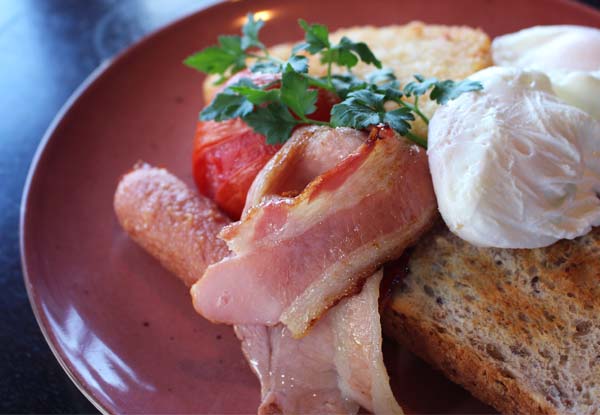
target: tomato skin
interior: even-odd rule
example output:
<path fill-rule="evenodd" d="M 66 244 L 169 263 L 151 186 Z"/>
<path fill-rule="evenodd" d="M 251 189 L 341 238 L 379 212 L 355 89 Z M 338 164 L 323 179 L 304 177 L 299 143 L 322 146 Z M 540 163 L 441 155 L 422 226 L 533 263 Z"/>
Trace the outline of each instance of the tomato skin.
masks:
<path fill-rule="evenodd" d="M 198 121 L 195 134 L 193 156 L 193 174 L 198 190 L 204 195 L 214 200 L 218 206 L 234 220 L 240 219 L 247 193 L 256 175 L 279 149 L 282 145 L 267 145 L 264 136 L 255 132 L 244 122 L 239 118 L 219 122 L 211 121 Z M 336 95 L 330 92 L 318 89 L 317 110 L 308 117 L 320 121 L 329 121 L 331 107 L 340 101 Z M 232 76 L 223 88 L 236 82 L 243 77 L 250 78 L 256 85 L 263 86 L 280 80 L 279 74 L 260 74 L 252 73 L 247 69 Z"/>
<path fill-rule="evenodd" d="M 219 207 L 233 219 L 239 219 L 244 206 L 247 192 L 255 177 L 262 168 L 279 149 L 281 145 L 267 145 L 264 136 L 255 132 L 239 118 L 220 122 L 210 121 L 198 122 L 194 141 L 193 162 L 193 171 L 196 184 L 200 192 L 215 201 Z"/>

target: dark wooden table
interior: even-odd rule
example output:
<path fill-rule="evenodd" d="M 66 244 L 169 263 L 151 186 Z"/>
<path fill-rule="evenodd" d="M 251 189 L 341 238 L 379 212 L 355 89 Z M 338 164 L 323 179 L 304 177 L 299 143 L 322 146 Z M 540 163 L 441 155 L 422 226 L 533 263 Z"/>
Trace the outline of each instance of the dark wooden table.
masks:
<path fill-rule="evenodd" d="M 23 283 L 18 240 L 19 205 L 27 172 L 35 150 L 48 125 L 72 92 L 99 64 L 133 43 L 145 34 L 181 16 L 206 6 L 211 0 L 0 0 L 0 360 L 0 413 L 97 413 L 95 409 L 77 389 L 62 370 L 44 340 L 31 311 Z M 600 8 L 600 0 L 587 0 L 586 3 Z"/>

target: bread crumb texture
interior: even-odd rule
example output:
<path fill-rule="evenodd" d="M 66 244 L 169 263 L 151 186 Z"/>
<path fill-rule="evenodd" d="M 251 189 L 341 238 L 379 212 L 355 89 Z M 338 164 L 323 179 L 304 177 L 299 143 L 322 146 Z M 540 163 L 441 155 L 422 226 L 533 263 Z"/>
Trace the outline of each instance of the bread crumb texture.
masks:
<path fill-rule="evenodd" d="M 600 414 L 600 305 L 600 228 L 572 241 L 561 241 L 547 248 L 530 250 L 486 249 L 474 247 L 449 232 L 442 223 L 419 242 L 410 259 L 408 276 L 398 287 L 384 315 L 384 325 L 388 334 L 443 371 L 448 377 L 464 386 L 476 396 L 504 413 L 543 414 Z"/>

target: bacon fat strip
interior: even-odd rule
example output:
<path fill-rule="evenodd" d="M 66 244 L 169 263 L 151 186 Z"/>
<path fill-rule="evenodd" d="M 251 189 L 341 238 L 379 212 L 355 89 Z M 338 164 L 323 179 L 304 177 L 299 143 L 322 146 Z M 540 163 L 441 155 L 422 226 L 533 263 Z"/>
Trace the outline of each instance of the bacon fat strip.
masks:
<path fill-rule="evenodd" d="M 209 267 L 203 277 L 191 289 L 196 310 L 209 320 L 231 324 L 260 324 L 273 325 L 283 322 L 296 338 L 302 337 L 324 312 L 343 298 L 360 290 L 364 280 L 386 261 L 396 258 L 432 224 L 437 208 L 425 151 L 387 130 L 382 130 L 334 167 L 311 182 L 298 196 L 269 199 L 250 209 L 242 220 L 225 228 L 220 234 L 235 254 Z"/>
<path fill-rule="evenodd" d="M 361 292 L 354 296 L 346 298 L 339 304 L 330 310 L 323 320 L 331 319 L 334 334 L 335 354 L 334 359 L 339 378 L 339 387 L 343 394 L 375 414 L 403 414 L 403 410 L 397 402 L 391 389 L 389 376 L 383 360 L 382 343 L 382 335 L 379 308 L 380 285 L 384 271 L 380 269 L 366 281 Z"/>
<path fill-rule="evenodd" d="M 261 383 L 262 401 L 258 411 L 259 415 L 281 414 L 356 414 L 359 405 L 375 414 L 403 414 L 394 396 L 389 383 L 389 377 L 383 361 L 380 316 L 378 309 L 379 286 L 382 275 L 381 269 L 368 279 L 360 293 L 344 299 L 317 322 L 307 336 L 296 340 L 282 323 L 272 327 L 257 325 L 237 325 L 235 329 L 247 359 Z"/>
<path fill-rule="evenodd" d="M 301 339 L 294 339 L 289 331 L 281 324 L 271 327 L 263 325 L 236 325 L 235 331 L 242 344 L 242 349 L 250 365 L 260 381 L 262 399 L 258 415 L 285 414 L 357 414 L 359 405 L 343 393 L 339 386 L 340 381 L 335 363 L 336 348 L 334 344 L 335 331 L 330 318 L 324 318 L 316 324 L 309 334 Z M 366 135 L 356 130 L 344 129 L 324 129 L 316 127 L 303 127 L 296 132 L 257 175 L 247 196 L 244 212 L 259 204 L 264 198 L 278 197 L 282 194 L 298 194 L 313 179 L 328 170 L 359 147 L 366 139 Z"/>
<path fill-rule="evenodd" d="M 242 342 L 242 350 L 261 383 L 262 399 L 258 415 L 277 413 L 335 414 L 356 414 L 359 404 L 376 414 L 401 414 L 402 410 L 396 401 L 390 387 L 388 374 L 383 361 L 380 316 L 378 310 L 379 287 L 382 275 L 381 270 L 370 276 L 359 294 L 345 298 L 316 323 L 308 334 L 300 339 L 294 339 L 288 329 L 281 324 L 271 327 L 259 325 L 235 325 L 236 333 Z M 299 129 L 261 171 L 254 181 L 246 201 L 246 211 L 263 200 L 291 193 L 298 193 L 315 178 L 332 168 L 366 141 L 367 135 L 359 131 L 344 128 L 328 129 L 318 127 L 305 127 Z"/>
<path fill-rule="evenodd" d="M 114 198 L 114 210 L 122 227 L 135 242 L 160 261 L 162 265 L 189 286 L 196 282 L 203 274 L 208 265 L 220 260 L 229 253 L 227 246 L 217 235 L 230 221 L 216 206 L 210 199 L 196 194 L 184 183 L 165 169 L 153 167 L 144 163 L 138 163 L 131 172 L 123 176 L 118 185 Z"/>
<path fill-rule="evenodd" d="M 258 409 L 258 415 L 287 414 L 332 414 L 355 415 L 359 408 L 359 404 L 343 393 L 339 386 L 339 376 L 334 360 L 335 353 L 334 334 L 330 319 L 324 318 L 318 322 L 308 335 L 301 339 L 294 339 L 289 331 L 281 324 L 273 327 L 258 325 L 235 325 L 235 331 L 242 344 L 242 349 L 247 359 L 261 383 L 261 403 Z"/>
<path fill-rule="evenodd" d="M 333 129 L 314 126 L 305 126 L 295 132 L 282 148 L 277 152 L 256 176 L 248 193 L 242 218 L 245 218 L 252 207 L 259 205 L 263 198 L 268 197 L 286 195 L 297 195 L 314 179 L 332 168 L 353 152 L 367 140 L 367 134 L 351 128 L 337 128 Z"/>

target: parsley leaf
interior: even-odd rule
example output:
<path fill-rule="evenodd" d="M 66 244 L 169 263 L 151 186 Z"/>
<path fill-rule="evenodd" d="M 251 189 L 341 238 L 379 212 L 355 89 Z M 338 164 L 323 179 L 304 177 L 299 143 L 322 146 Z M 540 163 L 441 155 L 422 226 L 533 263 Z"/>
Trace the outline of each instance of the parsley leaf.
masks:
<path fill-rule="evenodd" d="M 295 55 L 302 51 L 306 50 L 309 46 L 310 45 L 306 42 L 301 42 L 299 43 L 298 43 L 293 46 L 291 51 L 292 55 Z"/>
<path fill-rule="evenodd" d="M 245 54 L 241 45 L 241 40 L 240 36 L 232 35 L 222 35 L 218 37 L 218 41 L 221 48 L 226 52 L 232 56 L 239 58 L 241 57 L 245 58 Z"/>
<path fill-rule="evenodd" d="M 233 118 L 242 117 L 252 112 L 255 106 L 245 97 L 238 94 L 233 91 L 226 89 L 226 90 L 218 94 L 209 105 L 202 110 L 199 119 L 205 121 L 210 120 L 221 121 Z"/>
<path fill-rule="evenodd" d="M 259 39 L 259 33 L 265 23 L 250 13 L 242 29 L 242 36 L 219 36 L 218 45 L 209 47 L 187 58 L 183 63 L 205 73 L 221 75 L 218 82 L 223 82 L 225 78 L 246 67 L 247 58 L 257 59 L 251 68 L 252 72 L 282 74 L 273 76 L 273 82 L 260 87 L 248 78 L 243 78 L 217 95 L 213 100 L 200 114 L 200 119 L 220 121 L 240 117 L 258 133 L 265 135 L 269 144 L 285 142 L 297 124 L 309 124 L 352 127 L 362 129 L 379 124 L 387 124 L 398 133 L 426 148 L 426 140 L 409 131 L 416 115 L 426 123 L 430 121 L 419 107 L 419 97 L 428 93 L 430 98 L 442 105 L 464 93 L 483 89 L 480 83 L 466 80 L 458 82 L 414 75 L 415 80 L 401 88 L 398 80 L 390 69 L 382 69 L 381 63 L 365 43 L 353 41 L 344 36 L 337 44 L 330 43 L 328 26 L 308 23 L 300 18 L 298 22 L 305 33 L 305 41 L 293 47 L 291 56 L 285 61 L 270 55 L 265 46 Z M 330 123 L 308 118 L 315 110 L 319 91 L 315 87 L 337 94 L 343 101 L 332 107 Z M 349 72 L 343 75 L 334 74 L 333 65 L 344 67 L 349 71 L 361 61 L 379 68 L 363 80 Z M 319 54 L 321 62 L 327 64 L 327 76 L 315 77 L 308 73 L 308 57 L 296 54 L 301 51 L 308 54 Z M 400 106 L 388 112 L 385 104 L 391 101 Z M 415 97 L 407 102 L 404 97 Z"/>
<path fill-rule="evenodd" d="M 348 97 L 362 102 L 376 111 L 384 111 L 383 103 L 384 105 L 384 95 L 371 91 L 367 89 L 363 89 L 351 93 Z"/>
<path fill-rule="evenodd" d="M 396 88 L 398 86 L 398 82 L 396 77 L 391 68 L 382 68 L 384 69 L 379 69 L 372 72 L 366 75 L 366 80 L 370 83 L 380 85 L 389 85 L 393 84 Z"/>
<path fill-rule="evenodd" d="M 313 89 L 311 90 L 308 89 L 308 80 L 293 69 L 292 65 L 288 63 L 282 76 L 281 89 L 281 101 L 286 105 L 300 118 L 304 118 L 306 114 L 310 114 L 316 110 L 315 102 L 316 103 L 318 91 Z"/>
<path fill-rule="evenodd" d="M 322 52 L 321 59 L 321 63 L 333 63 L 338 65 L 347 67 L 349 69 L 353 67 L 358 63 L 359 59 L 350 51 L 343 48 L 333 47 Z"/>
<path fill-rule="evenodd" d="M 371 64 L 378 68 L 382 67 L 381 63 L 375 56 L 368 46 L 363 42 L 353 42 L 348 38 L 344 36 L 339 43 L 338 47 L 351 51 L 360 57 L 360 60 L 368 64 Z"/>
<path fill-rule="evenodd" d="M 308 73 L 308 61 L 307 57 L 303 56 L 295 55 L 293 55 L 288 59 L 287 64 L 290 64 L 293 69 L 293 70 L 299 73 Z"/>
<path fill-rule="evenodd" d="M 259 31 L 264 25 L 264 21 L 260 19 L 256 21 L 253 13 L 248 13 L 247 17 L 247 21 L 242 28 L 243 36 L 241 40 L 241 47 L 244 51 L 251 47 L 257 47 L 261 49 L 266 49 L 263 43 L 259 41 L 258 36 Z"/>
<path fill-rule="evenodd" d="M 411 109 L 406 107 L 401 107 L 391 111 L 386 111 L 384 104 L 388 100 L 384 94 L 378 93 L 370 89 L 363 89 L 349 94 L 347 99 L 341 103 L 334 106 L 331 113 L 331 121 L 334 126 L 347 126 L 359 129 L 367 128 L 373 125 L 382 124 L 387 124 L 400 135 L 405 136 L 420 145 L 426 147 L 426 141 L 420 137 L 413 135 L 410 131 L 411 126 L 409 122 L 415 119 Z"/>
<path fill-rule="evenodd" d="M 337 94 L 341 99 L 345 99 L 349 93 L 360 89 L 364 89 L 368 87 L 367 82 L 350 73 L 342 75 L 333 75 L 331 80 Z"/>
<path fill-rule="evenodd" d="M 404 93 L 407 97 L 414 96 L 419 96 L 423 95 L 434 85 L 439 81 L 435 78 L 426 79 L 421 75 L 413 75 L 417 82 L 413 81 L 404 86 Z"/>
<path fill-rule="evenodd" d="M 385 95 L 385 100 L 388 101 L 399 101 L 403 96 L 403 92 L 398 89 L 392 86 L 393 87 L 378 87 L 374 89 L 377 91 Z"/>
<path fill-rule="evenodd" d="M 298 47 L 296 51 L 305 50 L 312 54 L 316 54 L 322 50 L 330 47 L 329 36 L 329 32 L 327 26 L 319 24 L 313 24 L 309 25 L 304 19 L 298 19 L 299 24 L 305 32 L 305 43 Z"/>
<path fill-rule="evenodd" d="M 282 71 L 281 64 L 276 62 L 268 61 L 258 61 L 251 66 L 250 70 L 254 73 L 278 73 Z"/>
<path fill-rule="evenodd" d="M 458 81 L 447 80 L 441 81 L 435 78 L 430 78 L 426 79 L 420 75 L 414 75 L 416 81 L 411 82 L 404 87 L 404 92 L 406 96 L 417 96 L 424 95 L 427 91 L 433 87 L 430 93 L 430 98 L 440 104 L 445 104 L 449 101 L 457 98 L 465 92 L 477 91 L 484 88 L 480 82 L 468 80 Z"/>
<path fill-rule="evenodd" d="M 235 84 L 230 86 L 228 89 L 242 96 L 252 103 L 256 105 L 279 100 L 280 94 L 278 89 L 265 90 L 256 85 L 248 78 L 243 78 Z"/>
<path fill-rule="evenodd" d="M 322 52 L 321 59 L 321 63 L 334 63 L 340 66 L 344 66 L 350 69 L 358 64 L 359 59 L 368 64 L 372 64 L 381 69 L 381 63 L 374 55 L 367 45 L 363 42 L 354 42 L 346 37 L 343 37 L 339 44 L 329 48 Z"/>
<path fill-rule="evenodd" d="M 252 112 L 244 116 L 243 119 L 253 130 L 265 136 L 268 144 L 272 144 L 283 143 L 288 140 L 294 127 L 298 124 L 298 121 L 294 118 L 285 105 L 278 103 L 272 103 L 265 107 L 258 107 Z"/>
<path fill-rule="evenodd" d="M 372 125 L 376 125 L 382 122 L 385 112 L 384 105 L 384 95 L 380 94 L 364 89 L 350 93 L 346 99 L 342 102 L 333 106 L 331 113 L 331 123 L 335 126 L 346 126 L 358 129 L 366 128 Z"/>
<path fill-rule="evenodd" d="M 386 101 L 399 101 L 403 96 L 403 92 L 398 89 L 400 84 L 390 68 L 385 68 L 378 70 L 372 72 L 366 76 L 367 80 L 371 84 L 370 88 L 376 92 L 384 94 Z"/>
<path fill-rule="evenodd" d="M 383 122 L 389 125 L 393 129 L 397 131 L 400 135 L 405 136 L 409 131 L 411 127 L 408 121 L 414 121 L 415 118 L 410 109 L 405 107 L 401 107 L 394 110 L 385 113 L 383 118 Z"/>
<path fill-rule="evenodd" d="M 192 55 L 184 60 L 184 64 L 199 71 L 210 74 L 218 74 L 222 75 L 219 83 L 224 81 L 224 76 L 226 72 L 234 73 L 246 67 L 245 61 L 247 57 L 241 46 L 241 38 L 238 36 L 227 36 L 223 35 L 218 38 L 219 45 L 208 47 L 203 50 Z"/>
<path fill-rule="evenodd" d="M 434 87 L 430 94 L 430 98 L 434 100 L 439 104 L 446 104 L 449 100 L 453 100 L 457 98 L 462 94 L 466 92 L 477 91 L 483 89 L 483 85 L 479 82 L 475 81 L 465 80 L 457 82 L 450 80 L 446 80 L 437 83 Z"/>

